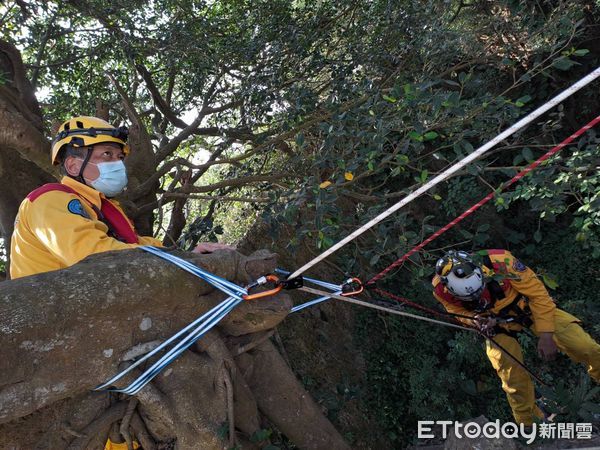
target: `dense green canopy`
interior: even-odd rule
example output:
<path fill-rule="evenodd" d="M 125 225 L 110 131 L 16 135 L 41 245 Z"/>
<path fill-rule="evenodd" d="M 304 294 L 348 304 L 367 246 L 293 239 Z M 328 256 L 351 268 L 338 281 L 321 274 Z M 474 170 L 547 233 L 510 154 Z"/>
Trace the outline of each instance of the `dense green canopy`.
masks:
<path fill-rule="evenodd" d="M 266 224 L 257 240 L 270 241 L 293 267 L 335 242 L 598 66 L 600 61 L 599 6 L 596 1 L 454 0 L 347 0 L 291 1 L 273 0 L 37 1 L 5 1 L 0 7 L 0 39 L 18 48 L 43 114 L 43 134 L 50 139 L 54 125 L 74 114 L 106 114 L 111 121 L 132 126 L 133 150 L 142 156 L 129 162 L 132 183 L 124 201 L 139 227 L 188 249 L 200 239 L 239 241 L 257 221 Z M 497 381 L 482 354 L 480 344 L 463 335 L 410 322 L 359 313 L 352 324 L 353 348 L 365 361 L 348 376 L 328 377 L 316 356 L 301 354 L 302 345 L 292 359 L 307 358 L 294 366 L 348 438 L 362 443 L 379 439 L 401 446 L 414 436 L 416 420 L 464 418 L 481 413 L 507 419 L 509 413 Z M 498 193 L 494 202 L 429 246 L 381 285 L 433 307 L 428 286 L 434 262 L 444 249 L 509 248 L 540 273 L 561 305 L 587 320 L 600 313 L 597 301 L 600 249 L 600 176 L 597 132 L 591 131 L 506 193 Z M 325 273 L 369 278 L 598 114 L 598 81 L 496 147 L 485 157 L 377 226 L 330 259 Z M 557 365 L 543 377 L 568 389 L 578 383 L 579 368 Z M 364 412 L 366 420 L 341 420 L 338 411 Z M 582 410 L 583 394 L 566 408 L 573 418 Z M 9 88 L 14 73 L 0 73 L 0 88 Z M 47 174 L 41 155 L 32 161 Z M 531 360 L 534 370 L 542 370 L 541 361 Z M 14 182 L 13 174 L 2 174 L 3 180 Z M 523 337 L 525 347 L 532 347 L 531 337 Z M 598 324 L 588 330 L 598 338 Z M 12 231 L 4 224 L 5 241 Z M 20 151 L 3 141 L 0 146 Z"/>

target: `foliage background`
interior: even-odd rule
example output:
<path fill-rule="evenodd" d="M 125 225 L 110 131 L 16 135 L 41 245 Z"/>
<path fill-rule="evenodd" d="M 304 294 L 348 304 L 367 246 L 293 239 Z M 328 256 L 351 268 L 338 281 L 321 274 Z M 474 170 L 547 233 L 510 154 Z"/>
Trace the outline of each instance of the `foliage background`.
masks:
<path fill-rule="evenodd" d="M 452 0 L 292 1 L 96 1 L 6 2 L 0 8 L 2 38 L 18 46 L 42 103 L 48 136 L 53 125 L 74 113 L 93 114 L 100 98 L 110 110 L 111 121 L 128 121 L 116 84 L 124 88 L 148 131 L 157 153 L 204 109 L 209 96 L 214 110 L 197 124 L 198 129 L 156 164 L 162 174 L 154 218 L 154 232 L 165 239 L 175 212 L 184 216 L 186 227 L 170 237 L 187 249 L 199 240 L 268 244 L 281 253 L 290 269 L 330 245 L 599 65 L 598 1 L 456 1 Z M 280 331 L 296 371 L 346 437 L 358 447 L 379 446 L 401 448 L 414 439 L 417 419 L 463 419 L 484 413 L 489 418 L 510 419 L 509 409 L 482 351 L 482 343 L 459 333 L 362 311 L 335 315 L 335 307 L 325 306 L 294 319 Z M 472 250 L 484 247 L 508 248 L 541 274 L 561 306 L 582 318 L 595 338 L 600 336 L 600 327 L 593 319 L 598 313 L 600 238 L 599 158 L 597 133 L 593 130 L 523 182 L 437 241 L 382 283 L 382 287 L 435 307 L 428 288 L 434 262 L 449 247 Z M 342 279 L 345 273 L 369 278 L 597 114 L 598 90 L 596 82 L 464 170 L 353 242 L 312 275 Z M 549 366 L 537 360 L 533 339 L 523 337 L 531 367 L 553 383 L 566 379 L 565 391 L 574 390 L 582 370 L 562 360 Z M 327 373 L 340 339 L 347 339 L 345 351 L 355 356 Z M 188 170 L 198 175 L 193 184 L 195 191 L 185 190 L 181 175 Z M 583 397 L 564 414 L 585 414 Z M 170 195 L 180 193 L 188 199 L 178 206 Z M 206 170 L 200 166 L 207 161 L 217 161 Z M 567 393 L 556 401 L 567 404 Z"/>

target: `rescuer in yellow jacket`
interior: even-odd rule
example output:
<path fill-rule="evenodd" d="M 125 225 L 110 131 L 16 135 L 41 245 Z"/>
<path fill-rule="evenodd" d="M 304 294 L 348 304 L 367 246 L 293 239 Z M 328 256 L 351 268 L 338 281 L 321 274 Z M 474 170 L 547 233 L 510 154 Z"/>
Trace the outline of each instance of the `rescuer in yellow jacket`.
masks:
<path fill-rule="evenodd" d="M 138 236 L 134 226 L 113 197 L 122 192 L 128 181 L 123 161 L 129 152 L 126 128 L 116 128 L 99 118 L 82 116 L 73 118 L 61 125 L 52 146 L 52 164 L 59 165 L 64 176 L 60 183 L 47 184 L 31 192 L 20 206 L 11 243 L 10 275 L 12 279 L 68 267 L 78 262 L 90 254 L 133 248 L 139 245 L 162 246 L 161 242 L 151 237 Z M 127 444 L 113 442 L 109 439 L 104 450 L 127 450 Z M 136 441 L 133 448 L 140 448 Z"/>
<path fill-rule="evenodd" d="M 546 360 L 553 359 L 559 349 L 574 361 L 585 365 L 591 378 L 600 383 L 600 346 L 581 327 L 578 319 L 565 311 L 558 309 L 543 284 L 531 270 L 506 250 L 486 250 L 473 255 L 458 251 L 450 251 L 436 263 L 436 276 L 432 280 L 434 297 L 451 313 L 474 317 L 475 321 L 465 318 L 458 319 L 470 325 L 474 324 L 490 336 L 522 363 L 524 358 L 516 335 L 525 327 L 530 328 L 539 338 L 537 347 L 539 355 Z M 519 423 L 529 425 L 537 418 L 543 419 L 543 414 L 535 404 L 534 388 L 530 375 L 509 356 L 487 340 L 485 352 L 501 380 L 515 419 Z"/>
<path fill-rule="evenodd" d="M 123 160 L 129 152 L 126 127 L 116 128 L 98 117 L 73 117 L 61 125 L 52 146 L 52 164 L 59 165 L 64 176 L 60 183 L 47 184 L 31 192 L 20 206 L 11 241 L 11 255 L 10 274 L 12 279 L 68 267 L 94 253 L 132 248 L 141 245 L 162 246 L 161 242 L 151 237 L 138 236 L 133 225 L 113 197 L 121 193 L 127 184 L 127 176 Z"/>

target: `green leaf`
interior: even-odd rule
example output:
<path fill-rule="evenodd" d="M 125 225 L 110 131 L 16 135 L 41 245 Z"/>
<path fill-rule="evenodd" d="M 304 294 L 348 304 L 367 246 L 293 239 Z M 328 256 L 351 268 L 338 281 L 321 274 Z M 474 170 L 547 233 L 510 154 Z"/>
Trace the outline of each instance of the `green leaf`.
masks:
<path fill-rule="evenodd" d="M 229 430 L 229 425 L 227 422 L 223 422 L 217 430 L 217 436 L 222 439 L 224 439 L 228 436 Z"/>
<path fill-rule="evenodd" d="M 473 236 L 473 234 L 464 229 L 459 229 L 459 233 L 464 237 L 467 239 L 471 239 Z"/>
<path fill-rule="evenodd" d="M 474 151 L 474 147 L 473 146 L 470 142 L 466 141 L 462 141 L 462 146 L 467 153 L 471 153 Z"/>
<path fill-rule="evenodd" d="M 435 194 L 434 193 L 433 198 L 438 201 L 442 200 L 442 198 L 439 194 Z"/>
<path fill-rule="evenodd" d="M 534 233 L 533 237 L 536 242 L 538 242 L 538 243 L 542 241 L 542 234 L 539 229 Z"/>
<path fill-rule="evenodd" d="M 531 100 L 531 96 L 527 95 L 526 95 L 522 97 L 521 97 L 515 101 L 515 105 L 518 107 L 521 107 Z"/>
<path fill-rule="evenodd" d="M 467 172 L 472 175 L 475 176 L 479 175 L 481 169 L 478 164 L 474 163 L 467 166 Z"/>
<path fill-rule="evenodd" d="M 391 103 L 396 103 L 397 101 L 398 100 L 390 96 L 384 94 L 383 96 L 382 94 L 382 98 L 387 101 Z"/>
<path fill-rule="evenodd" d="M 427 170 L 423 170 L 421 173 L 419 178 L 422 183 L 423 183 L 427 180 L 428 176 L 428 172 Z"/>
<path fill-rule="evenodd" d="M 513 160 L 513 165 L 517 166 L 518 165 L 524 161 L 524 157 L 523 157 L 522 153 L 520 153 L 516 155 Z"/>
<path fill-rule="evenodd" d="M 325 236 L 323 240 L 322 241 L 322 248 L 325 249 L 326 249 L 334 245 L 334 241 L 331 237 Z"/>
<path fill-rule="evenodd" d="M 410 160 L 408 156 L 404 154 L 401 154 L 396 157 L 396 162 L 403 165 L 407 164 Z"/>
<path fill-rule="evenodd" d="M 559 285 L 559 283 L 553 278 L 547 274 L 542 273 L 541 276 L 543 281 L 550 289 L 555 290 Z"/>
<path fill-rule="evenodd" d="M 560 70 L 565 71 L 569 70 L 573 65 L 579 64 L 564 56 L 555 60 L 552 65 L 556 68 Z"/>
<path fill-rule="evenodd" d="M 433 131 L 430 131 L 426 133 L 425 134 L 423 137 L 425 141 L 427 141 L 435 139 L 439 136 L 437 132 Z"/>
<path fill-rule="evenodd" d="M 579 49 L 575 51 L 574 50 L 573 55 L 578 56 L 584 56 L 589 53 L 589 50 L 587 49 Z"/>
<path fill-rule="evenodd" d="M 597 387 L 594 387 L 588 392 L 584 398 L 584 400 L 590 400 L 594 397 L 599 393 L 600 393 L 600 386 L 595 386 Z"/>
<path fill-rule="evenodd" d="M 534 160 L 534 157 L 532 152 L 530 148 L 526 147 L 522 149 L 522 153 L 523 157 L 526 161 L 530 161 L 529 162 Z"/>
<path fill-rule="evenodd" d="M 410 139 L 415 140 L 413 141 L 423 142 L 423 136 L 415 131 L 411 131 L 408 135 Z"/>

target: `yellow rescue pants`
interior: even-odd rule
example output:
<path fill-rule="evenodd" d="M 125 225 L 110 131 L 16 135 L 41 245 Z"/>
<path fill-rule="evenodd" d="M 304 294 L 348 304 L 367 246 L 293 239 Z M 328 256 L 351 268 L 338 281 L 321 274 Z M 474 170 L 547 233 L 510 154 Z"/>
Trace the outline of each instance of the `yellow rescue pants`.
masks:
<path fill-rule="evenodd" d="M 531 425 L 535 417 L 542 418 L 543 414 L 535 404 L 534 386 L 530 375 L 510 357 L 490 342 L 486 340 L 486 350 L 487 356 L 502 382 L 502 387 L 506 394 L 516 422 Z M 560 351 L 568 355 L 571 360 L 585 365 L 591 378 L 600 384 L 600 345 L 592 339 L 592 337 L 581 328 L 579 320 L 570 314 L 557 308 L 555 314 L 555 331 L 553 337 L 556 344 Z M 498 334 L 493 338 L 517 359 L 523 363 L 522 350 L 517 340 L 507 334 Z M 534 324 L 531 328 L 534 333 L 538 334 Z"/>
<path fill-rule="evenodd" d="M 108 439 L 105 446 L 104 450 L 127 450 L 128 448 L 126 443 L 115 443 Z M 134 450 L 139 448 L 139 444 L 135 441 L 132 442 Z"/>

